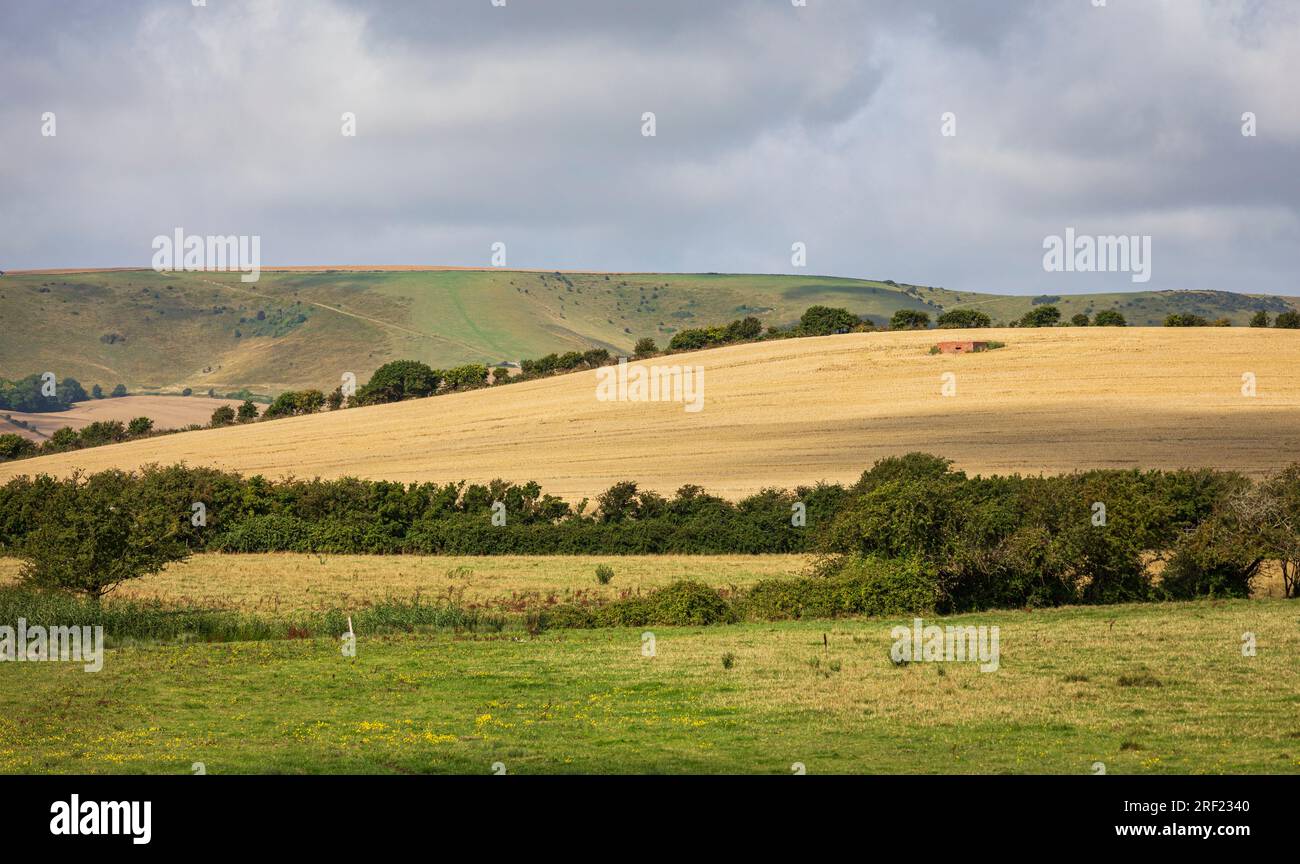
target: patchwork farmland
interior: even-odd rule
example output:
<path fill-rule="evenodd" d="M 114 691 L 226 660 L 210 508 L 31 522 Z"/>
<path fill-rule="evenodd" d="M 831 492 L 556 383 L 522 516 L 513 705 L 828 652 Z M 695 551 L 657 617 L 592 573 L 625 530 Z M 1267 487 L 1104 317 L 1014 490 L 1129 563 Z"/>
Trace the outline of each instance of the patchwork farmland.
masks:
<path fill-rule="evenodd" d="M 1056 473 L 1082 469 L 1214 467 L 1260 476 L 1300 451 L 1300 331 L 1238 328 L 1044 328 L 977 331 L 978 339 L 1005 341 L 1007 347 L 966 356 L 930 355 L 934 331 L 869 333 L 763 342 L 671 356 L 654 363 L 698 365 L 705 370 L 704 409 L 686 413 L 681 403 L 611 403 L 597 401 L 591 371 L 490 389 L 236 427 L 188 433 L 0 464 L 0 481 L 23 474 L 136 468 L 147 463 L 205 465 L 270 477 L 355 477 L 411 482 L 537 480 L 548 492 L 574 501 L 596 495 L 618 479 L 629 479 L 665 495 L 690 482 L 734 499 L 767 487 L 853 479 L 878 459 L 917 450 L 945 455 L 968 473 Z M 942 396 L 943 374 L 954 374 L 955 396 Z M 1256 396 L 1243 396 L 1243 375 L 1254 375 Z M 975 331 L 945 331 L 944 339 Z"/>
<path fill-rule="evenodd" d="M 247 510 L 212 548 L 266 547 L 256 554 L 205 551 L 124 583 L 94 602 L 36 592 L 23 579 L 43 547 L 15 536 L 0 564 L 0 616 L 34 622 L 103 621 L 108 642 L 102 671 L 90 676 L 64 664 L 14 664 L 0 683 L 0 771 L 47 773 L 177 772 L 199 759 L 210 772 L 480 773 L 499 763 L 514 773 L 629 772 L 991 772 L 1115 773 L 1300 772 L 1293 575 L 1269 553 L 1230 579 L 1182 558 L 1241 493 L 1235 472 L 1280 495 L 1291 481 L 1273 479 L 1300 445 L 1299 330 L 1229 328 L 1020 328 L 858 333 L 757 342 L 644 360 L 704 369 L 702 411 L 677 402 L 601 402 L 591 370 L 459 393 L 162 436 L 0 464 L 0 520 L 21 530 L 55 530 L 72 547 L 86 542 L 74 512 L 68 525 L 30 512 L 63 506 L 25 492 L 27 478 L 187 465 L 123 498 L 141 506 L 203 465 L 278 482 L 239 480 Z M 1087 531 L 1040 561 L 1015 550 L 1058 542 L 1033 524 L 976 554 L 1002 560 L 1010 593 L 972 594 L 930 568 L 964 567 L 946 557 L 860 558 L 855 508 L 876 506 L 901 535 L 910 528 L 893 496 L 923 490 L 958 513 L 989 492 L 1028 496 L 1006 512 L 1021 520 L 1043 480 L 958 479 L 973 474 L 1065 475 L 1047 507 L 1086 525 L 1089 501 L 1106 497 L 1120 547 L 1093 548 Z M 368 529 L 345 512 L 279 523 L 266 507 L 371 507 L 369 487 L 301 485 L 294 477 L 469 485 L 451 515 L 394 517 L 411 502 L 446 494 L 412 491 L 363 517 L 435 544 L 492 536 L 478 484 L 534 481 L 569 503 L 566 513 L 509 529 L 529 544 L 562 530 L 608 549 L 598 554 L 346 554 Z M 651 524 L 672 529 L 678 545 L 731 520 L 714 545 L 745 544 L 746 514 L 769 505 L 789 524 L 788 491 L 821 481 L 838 504 L 783 554 L 618 554 Z M 916 615 L 995 638 L 990 664 L 900 661 L 896 633 Z M 993 350 L 956 355 L 933 352 L 940 337 L 988 342 Z M 923 450 L 954 460 L 941 478 L 935 461 L 893 458 Z M 869 491 L 901 469 L 908 482 L 883 497 Z M 635 482 L 624 505 L 611 497 L 618 480 Z M 115 712 L 63 710 L 107 702 Z M 1090 572 L 1069 562 L 1100 555 Z"/>

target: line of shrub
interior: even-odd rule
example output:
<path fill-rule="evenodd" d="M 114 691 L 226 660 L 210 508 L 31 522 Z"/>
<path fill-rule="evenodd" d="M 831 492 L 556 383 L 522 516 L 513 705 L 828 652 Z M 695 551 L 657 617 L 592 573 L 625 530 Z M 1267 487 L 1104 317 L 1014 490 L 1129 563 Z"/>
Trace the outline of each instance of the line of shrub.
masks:
<path fill-rule="evenodd" d="M 819 577 L 851 573 L 866 560 L 904 561 L 932 576 L 938 611 L 1139 601 L 1202 596 L 1247 596 L 1265 561 L 1278 562 L 1288 597 L 1300 595 L 1300 464 L 1257 483 L 1235 473 L 1211 470 L 1147 471 L 1098 470 L 1051 477 L 969 477 L 938 456 L 911 454 L 880 461 L 849 488 L 832 484 L 762 492 L 732 503 L 688 484 L 669 499 L 625 481 L 576 506 L 542 492 L 539 484 L 407 484 L 353 479 L 273 481 L 205 468 L 151 466 L 137 473 L 110 471 L 88 476 L 16 478 L 0 488 L 0 550 L 24 558 L 57 585 L 93 594 L 120 578 L 196 551 L 463 554 L 710 554 L 814 552 L 825 558 Z M 200 503 L 204 519 L 192 517 Z"/>

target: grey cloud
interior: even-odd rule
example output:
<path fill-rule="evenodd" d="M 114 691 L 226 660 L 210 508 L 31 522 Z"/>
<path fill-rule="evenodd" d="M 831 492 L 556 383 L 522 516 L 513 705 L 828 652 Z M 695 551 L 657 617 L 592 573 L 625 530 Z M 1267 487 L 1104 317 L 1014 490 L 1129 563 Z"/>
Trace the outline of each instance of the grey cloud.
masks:
<path fill-rule="evenodd" d="M 749 271 L 788 271 L 790 242 L 808 242 L 810 272 L 891 278 L 965 289 L 1058 293 L 1132 288 L 1124 274 L 1063 277 L 1041 271 L 1041 238 L 1071 225 L 1095 233 L 1152 233 L 1156 249 L 1154 288 L 1216 288 L 1293 293 L 1300 246 L 1300 115 L 1290 82 L 1300 79 L 1300 13 L 1284 0 L 1139 4 L 1113 0 L 1102 10 L 1083 0 L 991 3 L 915 3 L 746 0 L 728 3 L 541 0 L 367 3 L 356 0 L 213 0 L 202 10 L 176 0 L 5 5 L 0 10 L 0 237 L 0 267 L 146 264 L 151 237 L 179 225 L 204 233 L 260 233 L 269 263 L 485 263 L 491 241 L 507 240 L 516 266 Z M 1259 137 L 1242 138 L 1239 117 L 1247 109 L 1259 114 Z M 40 113 L 58 112 L 59 137 L 39 137 Z M 339 136 L 342 111 L 357 112 L 359 137 Z M 958 114 L 957 138 L 939 136 L 943 111 Z M 642 111 L 657 113 L 658 137 L 639 135 Z"/>

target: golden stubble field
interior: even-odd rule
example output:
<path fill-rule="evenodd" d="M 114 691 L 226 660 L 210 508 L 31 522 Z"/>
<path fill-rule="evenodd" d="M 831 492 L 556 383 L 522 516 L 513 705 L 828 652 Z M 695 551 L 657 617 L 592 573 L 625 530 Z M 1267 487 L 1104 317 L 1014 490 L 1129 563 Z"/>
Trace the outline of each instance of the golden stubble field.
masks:
<path fill-rule="evenodd" d="M 40 413 L 27 413 L 7 410 L 0 413 L 0 434 L 12 432 L 35 441 L 43 441 L 60 428 L 70 427 L 78 430 L 94 422 L 117 420 L 125 423 L 137 417 L 148 417 L 154 421 L 154 428 L 161 430 L 174 429 L 196 424 L 206 425 L 217 408 L 226 404 L 235 409 L 241 404 L 240 400 L 192 396 L 142 395 L 115 397 L 73 403 L 68 411 Z M 26 429 L 5 422 L 5 417 L 24 422 L 31 428 Z"/>
<path fill-rule="evenodd" d="M 1085 468 L 1217 467 L 1260 475 L 1300 457 L 1300 331 L 1238 328 L 1059 328 L 858 334 L 743 345 L 646 361 L 704 367 L 704 410 L 687 413 L 679 403 L 598 402 L 595 372 L 586 372 L 480 391 L 233 428 L 196 432 L 0 465 L 0 482 L 21 473 L 132 468 L 150 462 L 214 466 L 270 476 L 348 476 L 405 481 L 537 480 L 546 491 L 572 499 L 593 496 L 623 478 L 667 494 L 688 482 L 734 498 L 769 487 L 852 480 L 879 458 L 919 450 L 946 456 L 971 473 L 1053 473 Z M 973 356 L 931 355 L 927 349 L 940 339 L 971 337 L 1004 341 L 1007 347 Z M 945 372 L 955 375 L 956 395 L 941 395 Z M 1254 375 L 1257 396 L 1242 395 L 1244 374 Z"/>
<path fill-rule="evenodd" d="M 384 556 L 277 553 L 236 555 L 207 553 L 168 565 L 163 571 L 125 582 L 109 596 L 114 600 L 157 600 L 167 605 L 218 607 L 263 614 L 362 608 L 387 598 L 439 600 L 506 611 L 556 602 L 593 602 L 614 600 L 626 594 L 646 593 L 685 578 L 721 589 L 742 589 L 764 579 L 791 579 L 806 573 L 811 557 L 796 554 L 694 556 L 690 555 L 522 556 Z M 20 560 L 0 557 L 0 586 L 18 581 Z M 594 571 L 599 564 L 611 567 L 615 575 L 607 585 L 598 584 Z"/>

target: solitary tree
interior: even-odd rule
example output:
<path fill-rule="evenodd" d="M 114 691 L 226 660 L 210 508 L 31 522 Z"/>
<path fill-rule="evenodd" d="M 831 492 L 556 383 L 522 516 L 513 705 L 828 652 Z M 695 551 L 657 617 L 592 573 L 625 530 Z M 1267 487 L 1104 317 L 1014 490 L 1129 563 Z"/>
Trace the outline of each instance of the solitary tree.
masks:
<path fill-rule="evenodd" d="M 800 330 L 807 335 L 816 336 L 850 332 L 859 326 L 861 319 L 844 308 L 815 305 L 805 310 L 800 320 Z M 750 318 L 746 321 L 754 321 L 757 325 L 757 319 Z"/>
<path fill-rule="evenodd" d="M 1256 553 L 1276 561 L 1282 576 L 1284 595 L 1289 598 L 1300 597 L 1300 464 L 1293 463 L 1265 480 L 1235 494 L 1229 501 L 1229 516 L 1243 542 L 1249 543 Z"/>
<path fill-rule="evenodd" d="M 237 411 L 237 421 L 240 423 L 246 423 L 254 421 L 258 418 L 259 414 L 256 404 L 250 399 L 246 399 L 239 407 Z"/>
<path fill-rule="evenodd" d="M 234 423 L 235 419 L 235 409 L 229 405 L 222 405 L 213 411 L 210 421 L 210 426 L 215 427 L 230 425 Z"/>
<path fill-rule="evenodd" d="M 37 447 L 33 442 L 17 434 L 11 433 L 0 435 L 0 461 L 5 461 L 24 458 L 35 454 Z"/>
<path fill-rule="evenodd" d="M 181 520 L 187 515 L 171 512 L 160 502 L 139 494 L 137 479 L 116 469 L 87 477 L 78 472 L 54 485 L 42 501 L 35 520 L 36 527 L 14 544 L 15 555 L 24 562 L 19 576 L 23 582 L 36 588 L 60 590 L 83 594 L 96 603 L 121 582 L 161 570 L 168 563 L 188 558 L 189 550 L 181 539 Z"/>
<path fill-rule="evenodd" d="M 929 325 L 930 319 L 927 313 L 912 309 L 899 309 L 891 316 L 890 325 L 890 330 L 903 330 L 926 329 Z"/>
<path fill-rule="evenodd" d="M 967 309 L 953 309 L 943 313 L 936 319 L 936 326 L 941 329 L 962 329 L 987 328 L 992 326 L 992 321 L 989 315 L 977 310 Z"/>
<path fill-rule="evenodd" d="M 658 349 L 654 339 L 649 337 L 643 337 L 636 342 L 634 349 L 634 355 L 637 357 L 649 357 L 658 353 Z"/>
<path fill-rule="evenodd" d="M 1088 315 L 1084 313 L 1077 313 L 1071 317 L 1071 322 L 1072 326 L 1081 327 L 1086 327 L 1090 325 L 1090 320 Z"/>
<path fill-rule="evenodd" d="M 361 405 L 378 404 L 434 395 L 441 382 L 441 376 L 428 365 L 418 361 L 399 360 L 388 363 L 375 370 L 370 379 L 356 394 L 356 402 Z"/>
<path fill-rule="evenodd" d="M 1093 326 L 1117 326 L 1121 327 L 1126 326 L 1126 320 L 1124 316 L 1116 310 L 1103 310 L 1094 316 Z"/>
<path fill-rule="evenodd" d="M 1041 305 L 1030 310 L 1018 321 L 1018 326 L 1035 328 L 1042 327 L 1052 327 L 1057 324 L 1061 316 L 1059 309 L 1053 305 Z"/>

